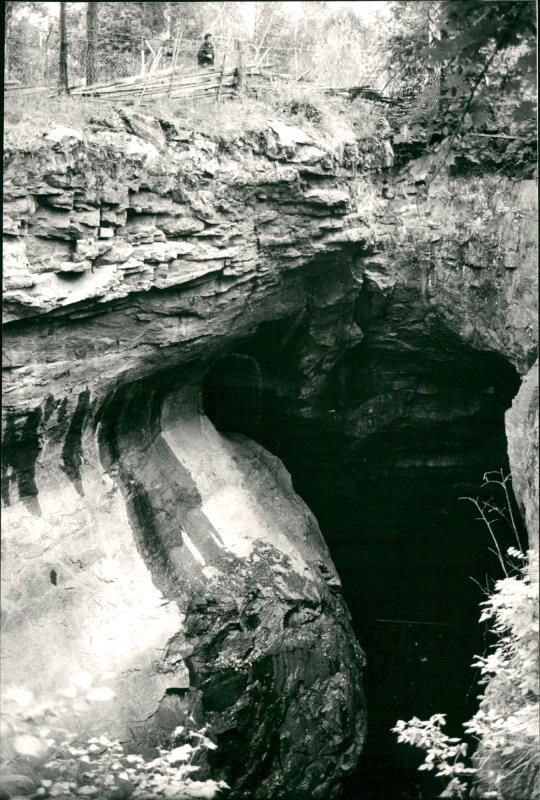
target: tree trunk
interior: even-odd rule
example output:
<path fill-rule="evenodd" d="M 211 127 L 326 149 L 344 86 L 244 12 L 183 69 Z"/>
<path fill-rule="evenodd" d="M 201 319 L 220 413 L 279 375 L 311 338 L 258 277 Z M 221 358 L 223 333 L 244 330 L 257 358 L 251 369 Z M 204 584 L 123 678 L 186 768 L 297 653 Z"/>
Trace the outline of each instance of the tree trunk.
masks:
<path fill-rule="evenodd" d="M 68 72 L 68 47 L 66 27 L 66 2 L 60 2 L 60 40 L 59 63 L 59 82 L 61 90 L 68 94 L 69 94 Z"/>
<path fill-rule="evenodd" d="M 87 44 L 86 79 L 86 85 L 89 86 L 96 82 L 97 78 L 96 71 L 96 53 L 97 35 L 98 13 L 98 2 L 87 2 L 86 26 Z"/>
<path fill-rule="evenodd" d="M 243 42 L 239 39 L 235 39 L 235 47 L 237 55 L 236 78 L 236 90 L 238 93 L 242 93 L 244 89 L 245 83 L 244 60 Z"/>
<path fill-rule="evenodd" d="M 11 0 L 6 0 L 4 4 L 5 35 L 6 39 L 9 34 L 9 28 L 14 8 L 15 3 Z"/>

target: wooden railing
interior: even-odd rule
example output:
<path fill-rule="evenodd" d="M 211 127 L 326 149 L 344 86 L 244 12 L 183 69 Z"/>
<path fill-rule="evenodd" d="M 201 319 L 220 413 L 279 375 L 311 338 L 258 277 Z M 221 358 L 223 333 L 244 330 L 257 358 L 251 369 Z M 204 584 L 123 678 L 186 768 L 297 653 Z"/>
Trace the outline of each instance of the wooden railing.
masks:
<path fill-rule="evenodd" d="M 233 96 L 242 91 L 247 77 L 261 74 L 261 70 L 274 65 L 245 64 L 243 44 L 239 39 L 235 43 L 235 64 L 227 66 L 225 55 L 221 67 L 212 66 L 200 67 L 187 71 L 177 69 L 175 57 L 171 68 L 159 69 L 161 53 L 158 51 L 150 68 L 145 74 L 87 85 L 72 86 L 68 91 L 71 96 L 97 98 L 114 101 L 130 101 L 137 105 L 145 104 L 157 99 L 212 98 L 222 99 Z M 43 87 L 22 87 L 12 82 L 6 82 L 4 88 L 4 98 L 44 94 L 51 98 L 60 94 L 59 88 Z"/>
<path fill-rule="evenodd" d="M 237 68 L 222 69 L 204 68 L 192 72 L 174 75 L 171 69 L 141 77 L 77 88 L 71 91 L 72 95 L 100 97 L 111 100 L 132 100 L 139 105 L 157 99 L 168 98 L 173 99 L 207 97 L 229 97 L 241 89 L 242 80 Z M 257 74 L 253 65 L 245 68 L 246 74 Z"/>

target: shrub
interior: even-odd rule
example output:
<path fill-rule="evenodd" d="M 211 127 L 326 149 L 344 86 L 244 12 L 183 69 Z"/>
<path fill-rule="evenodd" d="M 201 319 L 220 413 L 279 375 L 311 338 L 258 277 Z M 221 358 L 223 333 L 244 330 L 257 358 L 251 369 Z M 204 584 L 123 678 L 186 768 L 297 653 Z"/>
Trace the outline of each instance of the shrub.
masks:
<path fill-rule="evenodd" d="M 486 657 L 478 657 L 472 666 L 479 667 L 485 687 L 478 712 L 465 725 L 466 732 L 476 737 L 479 742 L 475 757 L 479 781 L 485 796 L 513 799 L 539 796 L 540 755 L 538 604 L 539 596 L 538 571 L 538 555 L 530 552 L 528 557 L 511 547 L 508 554 L 522 562 L 518 575 L 512 575 L 497 582 L 495 590 L 482 605 L 483 609 L 480 621 L 489 621 L 497 639 L 496 645 Z"/>
<path fill-rule="evenodd" d="M 12 687 L 5 692 L 2 707 L 2 730 L 3 748 L 1 768 L 4 775 L 11 772 L 30 774 L 37 787 L 32 798 L 72 798 L 76 796 L 94 798 L 98 800 L 152 800 L 165 797 L 180 800 L 191 798 L 215 798 L 227 785 L 222 781 L 192 779 L 192 775 L 201 769 L 193 761 L 216 746 L 207 735 L 206 727 L 199 731 L 179 725 L 173 732 L 166 748 L 160 749 L 157 757 L 148 760 L 137 754 L 125 752 L 123 745 L 105 734 L 89 737 L 65 727 L 63 720 L 70 714 L 87 711 L 91 704 L 112 700 L 114 693 L 108 686 L 93 686 L 91 678 L 86 672 L 74 678 L 74 683 L 62 692 L 63 699 L 38 703 L 30 690 Z"/>
<path fill-rule="evenodd" d="M 509 548 L 505 578 L 496 582 L 494 589 L 483 603 L 480 621 L 489 621 L 497 641 L 487 656 L 477 657 L 473 665 L 479 669 L 485 689 L 477 713 L 463 725 L 465 732 L 477 740 L 477 748 L 472 760 L 467 761 L 467 744 L 458 738 L 450 738 L 442 731 L 446 716 L 438 713 L 425 722 L 415 717 L 407 722 L 400 720 L 392 730 L 398 735 L 398 740 L 426 750 L 426 757 L 419 769 L 433 771 L 436 776 L 448 782 L 440 797 L 478 797 L 496 800 L 527 800 L 539 796 L 540 756 L 538 607 L 539 594 L 537 554 L 531 552 L 527 555 L 515 548 Z"/>

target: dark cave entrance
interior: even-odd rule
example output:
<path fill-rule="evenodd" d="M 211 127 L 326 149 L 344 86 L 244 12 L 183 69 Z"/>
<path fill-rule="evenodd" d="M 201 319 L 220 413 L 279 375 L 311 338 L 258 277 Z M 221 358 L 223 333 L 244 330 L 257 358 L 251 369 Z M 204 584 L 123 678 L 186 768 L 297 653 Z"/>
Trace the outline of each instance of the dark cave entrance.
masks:
<path fill-rule="evenodd" d="M 501 469 L 508 471 L 503 417 L 520 385 L 516 372 L 503 358 L 466 347 L 449 333 L 431 339 L 424 349 L 393 350 L 368 335 L 361 344 L 341 357 L 322 394 L 308 404 L 300 400 L 293 345 L 288 359 L 280 345 L 287 325 L 271 322 L 210 368 L 203 382 L 203 407 L 218 429 L 249 436 L 280 457 L 291 474 L 295 488 L 316 515 L 340 576 L 355 630 L 368 659 L 365 683 L 369 713 L 369 736 L 356 774 L 345 785 L 346 800 L 430 800 L 440 793 L 417 768 L 421 759 L 412 748 L 398 744 L 390 729 L 398 720 L 446 712 L 450 734 L 462 735 L 461 724 L 474 713 L 478 688 L 470 665 L 475 653 L 485 651 L 486 643 L 478 618 L 483 585 L 501 574 L 486 529 L 476 518 L 475 508 L 461 498 L 489 493 L 500 506 L 505 500 L 491 489 L 481 489 L 484 473 Z M 501 526 L 499 532 L 502 547 L 516 543 Z"/>
<path fill-rule="evenodd" d="M 244 354 L 233 353 L 217 360 L 206 375 L 203 384 L 203 402 L 204 410 L 218 430 L 240 433 L 254 439 L 258 436 L 262 419 L 262 397 L 263 385 L 261 371 L 257 360 Z"/>

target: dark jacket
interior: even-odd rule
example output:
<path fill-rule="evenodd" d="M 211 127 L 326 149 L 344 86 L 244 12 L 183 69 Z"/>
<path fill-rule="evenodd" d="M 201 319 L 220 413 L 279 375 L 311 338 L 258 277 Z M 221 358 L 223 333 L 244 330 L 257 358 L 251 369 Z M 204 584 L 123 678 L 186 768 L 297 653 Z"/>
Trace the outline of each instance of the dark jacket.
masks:
<path fill-rule="evenodd" d="M 202 44 L 198 51 L 197 56 L 197 60 L 199 65 L 212 65 L 214 62 L 214 46 L 211 41 L 205 40 Z"/>

